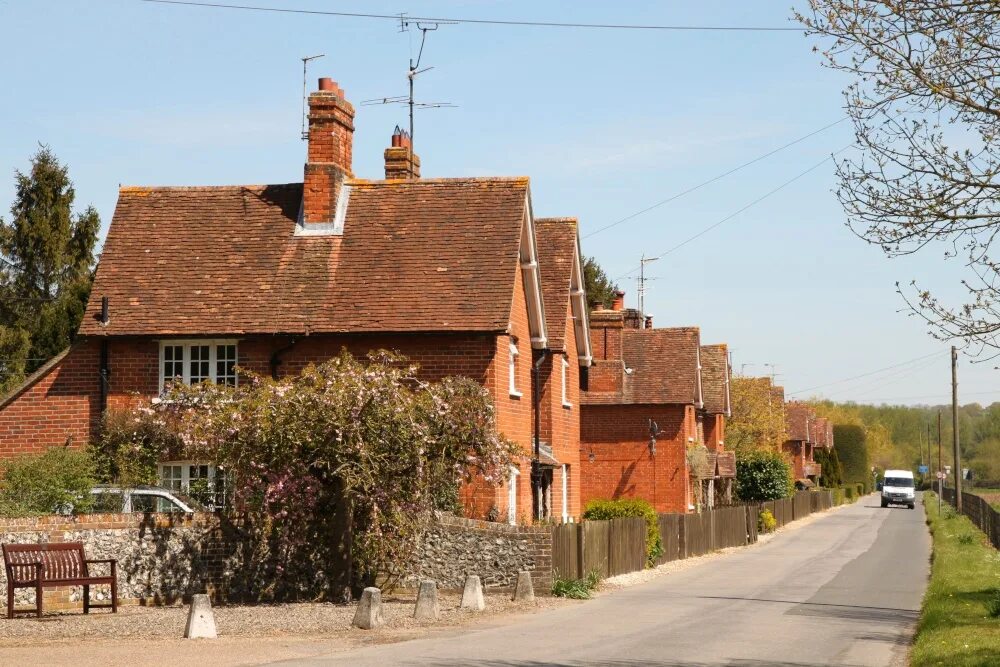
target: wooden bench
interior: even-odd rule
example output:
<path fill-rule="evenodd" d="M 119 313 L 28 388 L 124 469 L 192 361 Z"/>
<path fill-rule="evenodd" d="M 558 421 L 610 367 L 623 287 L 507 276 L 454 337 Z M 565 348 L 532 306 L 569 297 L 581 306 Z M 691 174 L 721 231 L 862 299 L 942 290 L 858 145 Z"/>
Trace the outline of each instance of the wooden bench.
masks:
<path fill-rule="evenodd" d="M 83 586 L 83 611 L 88 614 L 91 608 L 110 608 L 114 614 L 117 610 L 117 561 L 113 559 L 86 559 L 82 543 L 58 543 L 54 544 L 2 544 L 2 551 L 5 564 L 7 583 L 7 616 L 12 619 L 16 613 L 34 613 L 40 617 L 43 612 L 43 588 L 61 586 Z M 14 610 L 15 590 L 19 588 L 35 588 L 36 608 Z M 90 585 L 108 584 L 111 588 L 111 604 L 92 604 L 90 600 Z M 96 563 L 110 564 L 110 576 L 90 575 L 88 566 Z"/>

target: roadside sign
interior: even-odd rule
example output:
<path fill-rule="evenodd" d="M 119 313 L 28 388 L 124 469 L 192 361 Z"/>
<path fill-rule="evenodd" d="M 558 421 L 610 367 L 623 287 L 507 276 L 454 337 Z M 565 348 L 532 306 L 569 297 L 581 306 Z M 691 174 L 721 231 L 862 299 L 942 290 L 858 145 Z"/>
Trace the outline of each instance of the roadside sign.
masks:
<path fill-rule="evenodd" d="M 936 474 L 937 479 L 945 479 L 946 477 L 946 473 L 939 471 Z"/>
<path fill-rule="evenodd" d="M 925 465 L 920 465 L 918 468 L 918 472 L 921 474 L 927 474 L 929 471 L 929 467 Z"/>

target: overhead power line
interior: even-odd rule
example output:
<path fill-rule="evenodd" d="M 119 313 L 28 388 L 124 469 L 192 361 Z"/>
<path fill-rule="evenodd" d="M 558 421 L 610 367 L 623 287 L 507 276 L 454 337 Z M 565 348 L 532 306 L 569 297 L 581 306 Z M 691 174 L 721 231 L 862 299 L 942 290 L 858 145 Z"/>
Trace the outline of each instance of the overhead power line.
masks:
<path fill-rule="evenodd" d="M 929 354 L 914 358 L 872 371 L 822 384 L 809 387 L 786 394 L 790 396 L 798 395 L 813 390 L 867 377 L 905 366 L 943 354 L 942 352 L 936 352 Z"/>
<path fill-rule="evenodd" d="M 617 226 L 642 215 L 724 178 L 816 135 L 846 120 L 846 115 L 838 120 L 783 145 L 701 183 L 675 194 L 670 197 L 586 234 L 581 238 L 585 239 Z"/>
<path fill-rule="evenodd" d="M 852 147 L 852 143 L 823 158 L 822 160 L 754 200 L 732 213 L 665 251 L 654 257 L 658 259 L 672 253 L 704 235 L 772 196 L 823 165 L 840 153 Z M 627 277 L 636 272 L 640 268 L 636 267 L 614 279 L 615 282 Z"/>
<path fill-rule="evenodd" d="M 589 23 L 462 18 L 446 17 L 412 16 L 407 14 L 405 18 L 414 21 L 517 27 L 565 28 L 588 29 L 637 30 L 662 31 L 722 31 L 745 32 L 802 32 L 802 28 L 770 26 L 726 26 Z M 204 2 L 189 0 L 138 0 L 142 2 L 155 4 L 278 13 L 390 20 L 398 22 L 401 14 L 382 14 L 318 10 L 252 5 Z"/>

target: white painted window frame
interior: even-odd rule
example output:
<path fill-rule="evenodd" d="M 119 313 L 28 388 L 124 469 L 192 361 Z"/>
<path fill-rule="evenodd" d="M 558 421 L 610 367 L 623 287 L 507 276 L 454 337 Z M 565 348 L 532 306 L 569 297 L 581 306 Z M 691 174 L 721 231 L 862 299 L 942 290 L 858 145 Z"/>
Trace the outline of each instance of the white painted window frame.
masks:
<path fill-rule="evenodd" d="M 519 398 L 524 395 L 517 389 L 517 362 L 520 354 L 516 342 L 511 341 L 509 345 L 508 377 L 509 381 L 509 396 Z"/>
<path fill-rule="evenodd" d="M 562 406 L 565 408 L 571 408 L 572 404 L 568 399 L 568 375 L 570 363 L 565 357 L 562 357 L 561 381 L 562 399 Z"/>
<path fill-rule="evenodd" d="M 191 478 L 191 466 L 207 466 L 207 477 L 213 494 L 218 494 L 220 490 L 215 481 L 222 478 L 216 465 L 207 461 L 189 460 L 175 460 L 173 461 L 164 461 L 157 464 L 157 481 L 160 486 L 171 491 L 178 491 L 184 494 L 189 494 L 192 479 L 203 479 L 199 477 Z M 164 472 L 167 467 L 180 467 L 180 488 L 176 489 L 172 486 L 167 486 Z M 216 501 L 221 505 L 225 500 L 216 495 Z"/>
<path fill-rule="evenodd" d="M 159 340 L 159 361 L 158 372 L 160 393 L 164 392 L 166 379 L 164 375 L 165 351 L 167 347 L 179 347 L 183 348 L 181 365 L 182 369 L 181 381 L 185 384 L 191 384 L 190 364 L 191 360 L 191 348 L 199 346 L 209 346 L 209 380 L 214 383 L 218 382 L 217 368 L 217 346 L 234 346 L 236 350 L 236 362 L 239 358 L 239 350 L 238 339 L 184 339 L 182 340 Z M 234 380 L 238 385 L 238 375 Z"/>

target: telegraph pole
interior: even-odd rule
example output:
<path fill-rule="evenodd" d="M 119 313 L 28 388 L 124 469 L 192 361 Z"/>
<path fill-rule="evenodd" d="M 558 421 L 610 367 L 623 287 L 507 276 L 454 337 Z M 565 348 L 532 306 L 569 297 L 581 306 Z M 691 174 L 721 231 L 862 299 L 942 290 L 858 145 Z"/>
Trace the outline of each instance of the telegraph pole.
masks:
<path fill-rule="evenodd" d="M 952 411 L 953 433 L 953 452 L 955 475 L 956 508 L 959 513 L 962 513 L 962 479 L 961 460 L 959 446 L 958 405 L 957 382 L 957 350 L 955 346 L 951 347 L 952 385 Z"/>
<path fill-rule="evenodd" d="M 942 422 L 941 411 L 938 409 L 937 417 L 938 435 L 937 439 L 938 449 L 938 462 L 937 471 L 939 475 L 943 472 L 942 441 Z M 940 517 L 941 505 L 941 497 L 943 494 L 943 487 L 944 481 L 943 477 L 938 477 L 938 512 Z"/>

